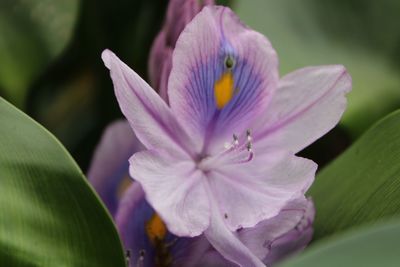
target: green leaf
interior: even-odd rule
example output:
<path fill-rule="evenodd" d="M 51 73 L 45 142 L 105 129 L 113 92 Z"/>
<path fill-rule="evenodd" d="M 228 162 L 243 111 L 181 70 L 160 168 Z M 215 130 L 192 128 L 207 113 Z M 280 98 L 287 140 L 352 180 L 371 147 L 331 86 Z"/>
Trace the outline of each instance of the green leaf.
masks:
<path fill-rule="evenodd" d="M 399 266 L 399 252 L 400 220 L 394 220 L 389 222 L 366 228 L 348 232 L 340 236 L 319 242 L 306 249 L 305 252 L 279 265 L 279 267 L 361 267 L 374 267 L 378 266 L 395 267 Z"/>
<path fill-rule="evenodd" d="M 110 217 L 94 192 L 90 187 L 81 171 L 65 149 L 50 133 L 27 116 L 0 98 L 0 255 L 0 266 L 19 267 L 29 266 L 90 267 L 114 267 L 125 266 L 124 253 L 116 230 Z"/>
<path fill-rule="evenodd" d="M 319 238 L 347 228 L 399 214 L 400 212 L 400 110 L 391 114 L 379 122 L 366 132 L 363 136 L 338 158 L 319 173 L 309 193 L 313 197 L 317 212 L 315 223 L 315 238 Z"/>
<path fill-rule="evenodd" d="M 312 65 L 343 64 L 349 71 L 353 79 L 353 89 L 348 98 L 348 106 L 341 123 L 353 137 L 357 137 L 383 116 L 400 107 L 400 79 L 399 70 L 394 67 L 392 63 L 393 57 L 386 57 L 379 48 L 374 49 L 370 39 L 381 40 L 383 32 L 392 39 L 399 34 L 398 28 L 392 24 L 392 20 L 367 17 L 369 10 L 375 10 L 375 6 L 379 6 L 380 14 L 400 13 L 400 5 L 394 4 L 392 0 L 383 0 L 378 4 L 374 1 L 344 1 L 330 0 L 321 2 L 316 0 L 293 1 L 289 0 L 252 0 L 251 4 L 246 1 L 236 1 L 235 9 L 244 22 L 262 33 L 268 37 L 277 51 L 280 61 L 281 73 L 284 74 L 299 68 Z M 356 36 L 361 30 L 363 33 L 357 42 L 348 36 Z M 349 9 L 352 4 L 358 12 L 353 16 Z M 369 22 L 361 26 L 356 23 L 365 20 Z M 330 25 L 343 25 L 340 30 Z M 368 35 L 373 33 L 378 35 L 376 39 Z M 355 17 L 360 12 L 359 16 L 366 15 L 363 19 Z M 367 26 L 376 30 L 360 29 Z M 333 15 L 332 6 L 336 7 Z M 393 41 L 390 47 L 393 50 Z M 389 44 L 384 46 L 389 48 Z M 329 17 L 330 21 L 326 22 Z"/>
<path fill-rule="evenodd" d="M 0 93 L 21 108 L 23 106 L 28 87 L 44 70 L 51 60 L 61 53 L 67 44 L 72 34 L 78 12 L 78 0 L 70 0 L 66 1 L 58 0 L 0 0 L 0 7 Z"/>

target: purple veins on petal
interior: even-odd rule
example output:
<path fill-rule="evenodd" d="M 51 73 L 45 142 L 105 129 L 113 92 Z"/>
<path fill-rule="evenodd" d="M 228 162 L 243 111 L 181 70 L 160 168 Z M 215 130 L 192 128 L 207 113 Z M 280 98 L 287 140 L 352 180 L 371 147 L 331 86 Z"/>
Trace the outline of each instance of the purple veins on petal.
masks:
<path fill-rule="evenodd" d="M 202 149 L 206 153 L 212 153 L 216 146 L 226 141 L 229 135 L 247 128 L 264 108 L 272 94 L 278 81 L 277 62 L 276 54 L 269 42 L 266 38 L 259 34 L 238 23 L 236 17 L 230 10 L 219 7 L 205 9 L 185 28 L 177 42 L 174 54 L 168 94 L 171 107 L 186 127 L 188 131 L 204 144 Z M 216 83 L 224 77 L 226 82 L 220 87 L 230 89 L 220 106 L 216 105 L 215 92 Z M 226 66 L 227 58 L 232 60 L 235 64 L 228 70 Z"/>
<path fill-rule="evenodd" d="M 309 145 L 326 133 L 336 125 L 340 119 L 346 107 L 346 94 L 351 90 L 352 84 L 351 77 L 343 66 L 339 65 L 326 65 L 328 66 L 308 67 L 297 70 L 282 77 L 279 83 L 277 91 L 265 113 L 260 119 L 259 129 L 255 137 L 259 147 L 280 147 L 296 153 Z"/>

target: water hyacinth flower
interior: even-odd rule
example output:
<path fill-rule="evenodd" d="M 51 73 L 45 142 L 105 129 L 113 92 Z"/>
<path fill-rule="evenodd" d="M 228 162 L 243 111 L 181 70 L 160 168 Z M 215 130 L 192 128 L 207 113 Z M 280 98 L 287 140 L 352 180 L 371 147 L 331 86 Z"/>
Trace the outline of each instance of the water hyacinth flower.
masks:
<path fill-rule="evenodd" d="M 107 128 L 96 151 L 89 170 L 88 176 L 91 183 L 99 194 L 113 216 L 124 245 L 129 254 L 130 267 L 181 266 L 211 267 L 216 266 L 238 266 L 224 258 L 215 250 L 203 235 L 195 238 L 178 237 L 171 234 L 146 200 L 140 185 L 136 182 L 126 184 L 128 172 L 128 158 L 133 153 L 144 149 L 133 133 L 128 123 L 121 120 L 113 123 Z M 268 265 L 272 264 L 287 256 L 303 249 L 312 238 L 312 224 L 314 217 L 314 208 L 311 200 L 302 197 L 288 203 L 277 216 L 259 223 L 255 227 L 242 229 L 235 233 L 240 241 L 246 246 L 264 263 Z"/>
<path fill-rule="evenodd" d="M 169 106 L 135 73 L 124 64 L 110 51 L 103 52 L 103 59 L 111 74 L 120 106 L 138 138 L 148 150 L 135 154 L 130 160 L 130 173 L 143 189 L 148 202 L 155 210 L 170 232 L 178 236 L 194 237 L 203 233 L 206 238 L 223 257 L 241 266 L 264 266 L 260 259 L 241 241 L 237 233 L 240 229 L 254 227 L 259 223 L 277 216 L 281 210 L 293 200 L 302 197 L 313 181 L 316 165 L 307 159 L 299 158 L 295 154 L 331 129 L 338 121 L 345 108 L 345 95 L 351 88 L 350 77 L 342 66 L 329 66 L 304 68 L 279 79 L 276 53 L 266 38 L 243 25 L 229 9 L 221 7 L 206 7 L 187 26 L 178 39 L 172 58 L 172 67 L 168 83 Z"/>

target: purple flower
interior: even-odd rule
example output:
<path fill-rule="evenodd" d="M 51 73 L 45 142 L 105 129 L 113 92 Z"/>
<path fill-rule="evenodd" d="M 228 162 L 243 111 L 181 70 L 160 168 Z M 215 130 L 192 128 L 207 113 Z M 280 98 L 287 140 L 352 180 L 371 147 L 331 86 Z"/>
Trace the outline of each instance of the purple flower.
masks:
<path fill-rule="evenodd" d="M 168 6 L 165 24 L 163 28 L 154 40 L 150 53 L 149 60 L 149 73 L 150 83 L 156 90 L 157 88 L 161 97 L 168 102 L 167 89 L 168 79 L 172 66 L 172 53 L 175 47 L 177 39 L 184 28 L 201 10 L 205 6 L 214 4 L 214 0 L 170 0 Z"/>
<path fill-rule="evenodd" d="M 254 227 L 241 229 L 236 232 L 236 235 L 239 239 L 245 245 L 264 263 L 269 266 L 288 256 L 300 251 L 304 249 L 306 245 L 310 242 L 313 234 L 312 224 L 315 212 L 313 202 L 309 199 L 299 198 L 288 203 L 281 211 L 278 215 L 272 218 L 261 222 Z M 217 267 L 218 266 L 238 266 L 223 258 L 216 250 L 210 247 L 201 259 L 197 266 Z"/>
<path fill-rule="evenodd" d="M 224 266 L 237 266 L 222 257 L 210 244 L 204 236 L 192 238 L 177 237 L 168 232 L 165 226 L 145 199 L 143 190 L 137 182 L 132 182 L 128 177 L 128 160 L 131 154 L 144 148 L 135 137 L 127 122 L 122 120 L 113 123 L 107 128 L 93 158 L 88 175 L 90 181 L 109 209 L 114 218 L 125 248 L 130 252 L 130 267 L 141 266 L 145 267 L 164 266 L 192 266 L 201 267 Z M 292 253 L 303 249 L 312 237 L 312 223 L 314 216 L 313 202 L 302 197 L 292 201 L 285 206 L 277 216 L 259 223 L 255 227 L 237 230 L 236 236 L 260 259 L 267 264 L 271 264 Z"/>
<path fill-rule="evenodd" d="M 139 140 L 147 150 L 136 153 L 130 158 L 130 174 L 143 188 L 146 199 L 173 235 L 191 237 L 203 235 L 224 258 L 242 266 L 264 266 L 261 260 L 241 240 L 239 229 L 253 227 L 276 216 L 295 199 L 302 198 L 314 179 L 316 164 L 295 154 L 330 130 L 339 120 L 345 108 L 346 102 L 345 94 L 351 89 L 351 80 L 343 66 L 308 67 L 294 72 L 279 80 L 277 56 L 269 42 L 264 36 L 244 26 L 228 8 L 218 7 L 205 7 L 186 27 L 178 39 L 172 58 L 172 68 L 168 82 L 169 107 L 140 77 L 108 50 L 103 52 L 102 57 L 106 65 L 110 70 L 119 104 Z"/>

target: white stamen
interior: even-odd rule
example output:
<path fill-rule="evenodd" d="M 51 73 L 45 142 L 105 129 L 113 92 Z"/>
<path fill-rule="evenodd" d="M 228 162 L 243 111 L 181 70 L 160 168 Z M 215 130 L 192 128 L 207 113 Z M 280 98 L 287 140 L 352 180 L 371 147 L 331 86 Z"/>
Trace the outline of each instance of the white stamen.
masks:
<path fill-rule="evenodd" d="M 246 163 L 250 161 L 254 158 L 254 153 L 252 147 L 252 140 L 251 131 L 252 130 L 248 129 L 245 134 L 245 141 L 240 145 L 239 137 L 235 134 L 233 134 L 233 142 L 225 144 L 225 150 L 215 155 L 207 157 L 202 160 L 198 163 L 198 168 L 204 170 L 204 171 L 213 169 L 216 166 L 223 164 L 237 164 Z"/>
<path fill-rule="evenodd" d="M 239 139 L 236 134 L 233 134 L 234 145 L 236 146 L 239 145 Z"/>
<path fill-rule="evenodd" d="M 249 128 L 246 132 L 247 140 L 249 142 L 253 141 L 252 140 L 251 131 Z"/>

